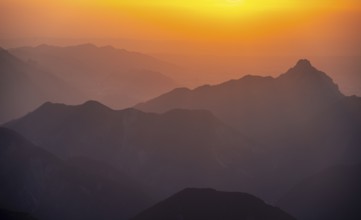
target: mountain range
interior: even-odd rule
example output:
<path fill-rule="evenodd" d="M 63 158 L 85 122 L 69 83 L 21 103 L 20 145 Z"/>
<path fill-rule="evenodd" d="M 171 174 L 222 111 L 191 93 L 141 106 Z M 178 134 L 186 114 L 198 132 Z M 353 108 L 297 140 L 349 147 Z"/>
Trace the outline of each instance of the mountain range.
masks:
<path fill-rule="evenodd" d="M 7 51 L 0 48 L 0 103 L 1 107 L 0 116 L 0 123 L 3 123 L 9 120 L 22 116 L 47 101 L 62 102 L 66 102 L 73 105 L 83 99 L 82 93 L 75 88 L 68 85 L 63 80 L 48 72 L 28 62 L 25 62 L 12 55 Z"/>
<path fill-rule="evenodd" d="M 147 111 L 163 112 L 161 113 L 146 113 L 135 109 L 113 110 L 95 101 L 89 101 L 77 106 L 47 103 L 22 118 L 4 125 L 15 130 L 34 143 L 61 158 L 66 159 L 80 156 L 108 163 L 115 168 L 136 177 L 138 181 L 145 184 L 156 198 L 163 198 L 186 187 L 209 187 L 219 189 L 250 192 L 268 201 L 276 201 L 287 189 L 313 173 L 337 163 L 357 162 L 361 153 L 358 147 L 361 142 L 360 132 L 361 128 L 361 103 L 359 97 L 346 97 L 340 93 L 336 84 L 324 73 L 314 68 L 308 60 L 300 60 L 295 66 L 277 78 L 250 76 L 213 86 L 205 86 L 194 89 L 177 89 L 135 107 Z"/>
<path fill-rule="evenodd" d="M 343 95 L 331 78 L 311 65 L 309 60 L 299 60 L 295 66 L 276 78 L 271 77 L 249 76 L 216 85 L 206 85 L 194 89 L 178 88 L 129 109 L 116 110 L 97 101 L 89 101 L 74 105 L 46 102 L 36 109 L 20 118 L 5 123 L 0 130 L 0 179 L 6 180 L 0 184 L 0 208 L 28 213 L 41 220 L 56 219 L 130 219 L 185 219 L 215 218 L 226 219 L 236 215 L 238 219 L 294 219 L 287 214 L 248 194 L 223 192 L 204 189 L 211 188 L 218 190 L 250 193 L 272 204 L 277 204 L 283 209 L 301 220 L 334 219 L 357 216 L 359 169 L 353 165 L 360 163 L 361 129 L 361 97 Z M 98 69 L 79 71 L 113 52 L 114 60 L 105 59 L 99 62 L 109 71 L 116 67 L 120 53 L 129 58 L 129 52 L 107 47 L 97 47 L 90 45 L 63 48 L 43 47 L 14 49 L 13 53 L 30 53 L 29 57 L 42 57 L 49 66 L 33 61 L 21 61 L 2 49 L 3 62 L 6 70 L 2 75 L 10 85 L 25 86 L 32 85 L 35 91 L 42 88 L 23 79 L 33 78 L 39 72 L 46 75 L 45 79 L 54 74 L 45 84 L 60 91 L 66 90 L 79 82 L 87 83 L 87 75 L 94 82 L 100 82 L 102 77 Z M 78 69 L 68 64 L 53 64 L 69 71 L 52 72 L 50 63 L 56 61 L 55 55 L 62 55 L 59 59 L 70 63 L 75 61 Z M 50 98 L 36 95 L 31 88 L 17 93 L 9 87 L 4 88 L 20 99 L 22 94 L 40 98 L 37 103 Z M 128 60 L 120 66 L 133 71 L 137 62 Z M 131 55 L 145 62 L 144 67 L 155 67 L 144 61 L 151 58 L 137 54 Z M 164 201 L 148 209 L 143 209 L 160 200 Z M 67 80 L 62 80 L 63 72 L 69 72 Z M 62 87 L 56 87 L 56 82 L 61 82 Z M 69 89 L 70 94 L 79 94 Z M 336 164 L 342 167 L 332 169 Z M 189 187 L 198 189 L 182 190 Z M 45 94 L 54 97 L 50 92 Z"/>
<path fill-rule="evenodd" d="M 94 219 L 127 219 L 146 207 L 150 205 L 150 200 L 140 185 L 127 176 L 104 164 L 98 162 L 94 162 L 88 159 L 74 158 L 69 162 L 62 160 L 42 149 L 36 146 L 15 132 L 4 128 L 0 128 L 0 196 L 0 207 L 7 210 L 14 210 L 28 213 L 40 220 L 62 220 L 67 219 L 71 220 Z"/>
<path fill-rule="evenodd" d="M 324 73 L 314 68 L 308 60 L 300 60 L 296 65 L 285 73 L 276 78 L 270 77 L 253 76 L 249 75 L 237 80 L 233 80 L 217 85 L 212 86 L 208 85 L 202 86 L 192 90 L 185 88 L 179 88 L 144 103 L 134 106 L 138 109 L 151 112 L 164 112 L 174 108 L 195 109 L 206 109 L 211 111 L 222 120 L 243 132 L 257 138 L 278 139 L 284 132 L 284 127 L 292 128 L 310 118 L 331 105 L 336 103 L 341 100 L 343 96 L 339 91 L 337 85 Z"/>
<path fill-rule="evenodd" d="M 86 158 L 73 158 L 67 161 L 62 160 L 36 146 L 14 131 L 4 128 L 0 128 L 0 143 L 1 147 L 0 156 L 0 176 L 2 180 L 0 186 L 0 208 L 0 217 L 5 220 L 33 220 L 34 218 L 24 212 L 30 213 L 38 219 L 42 220 L 55 219 L 79 219 L 169 219 L 222 219 L 226 220 L 239 219 L 265 219 L 290 220 L 294 218 L 281 210 L 266 204 L 261 200 L 249 194 L 239 193 L 221 192 L 209 189 L 186 189 L 155 205 L 140 212 L 144 208 L 150 204 L 149 198 L 142 193 L 143 189 L 126 175 L 122 174 L 117 170 L 101 162 L 97 162 Z M 16 212 L 6 210 L 17 210 Z"/>
<path fill-rule="evenodd" d="M 246 175 L 254 175 L 249 172 L 249 167 L 258 151 L 263 151 L 254 142 L 220 121 L 209 112 L 204 110 L 187 110 L 175 109 L 163 114 L 145 113 L 135 109 L 113 110 L 95 101 L 89 101 L 81 105 L 71 106 L 60 104 L 46 103 L 33 112 L 17 120 L 7 123 L 5 126 L 18 132 L 26 138 L 46 150 L 61 158 L 66 160 L 76 157 L 84 157 L 99 161 L 106 162 L 115 168 L 123 171 L 137 178 L 140 182 L 149 187 L 156 197 L 162 198 L 182 189 L 187 186 L 227 188 L 232 186 L 239 190 L 246 185 Z M 231 178 L 235 181 L 225 181 Z"/>
<path fill-rule="evenodd" d="M 359 147 L 361 143 L 361 98 L 354 96 L 344 96 L 330 77 L 323 72 L 313 67 L 310 61 L 304 59 L 298 61 L 296 65 L 277 78 L 254 76 L 246 76 L 238 80 L 232 80 L 215 86 L 205 85 L 192 90 L 185 88 L 179 88 L 153 99 L 135 106 L 135 108 L 149 112 L 163 112 L 174 108 L 195 109 L 205 109 L 210 111 L 217 117 L 251 139 L 255 140 L 270 150 L 268 157 L 274 160 L 264 162 L 274 169 L 284 169 L 277 171 L 285 176 L 307 176 L 316 170 L 321 170 L 337 163 L 359 162 L 361 153 Z"/>
<path fill-rule="evenodd" d="M 69 85 L 78 89 L 84 93 L 87 100 L 97 100 L 111 107 L 119 109 L 128 107 L 142 101 L 159 95 L 177 86 L 177 84 L 173 79 L 169 77 L 174 71 L 178 71 L 179 68 L 171 64 L 167 63 L 145 54 L 115 48 L 111 46 L 98 47 L 92 44 L 83 44 L 74 46 L 62 47 L 46 45 L 40 45 L 36 47 L 23 47 L 10 49 L 9 52 L 22 60 L 31 62 L 63 80 Z"/>

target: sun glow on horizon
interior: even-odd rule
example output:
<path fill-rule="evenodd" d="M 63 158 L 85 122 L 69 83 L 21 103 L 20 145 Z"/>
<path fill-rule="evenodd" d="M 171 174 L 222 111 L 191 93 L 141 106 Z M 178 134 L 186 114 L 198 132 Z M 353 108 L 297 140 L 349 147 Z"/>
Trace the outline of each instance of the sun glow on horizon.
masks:
<path fill-rule="evenodd" d="M 303 42 L 302 49 L 307 45 L 310 49 L 314 49 L 316 45 L 323 45 L 322 48 L 329 48 L 356 44 L 361 34 L 357 25 L 361 19 L 361 0 L 235 0 L 90 0 L 1 0 L 0 5 L 0 19 L 7 22 L 0 22 L 0 35 L 7 38 L 22 37 L 36 38 L 40 37 L 67 38 L 125 38 L 129 39 L 183 41 L 192 42 L 192 46 L 203 44 L 202 48 L 214 48 L 218 42 L 219 48 L 229 48 L 237 50 L 247 47 L 252 48 L 266 46 L 279 49 L 281 47 L 289 48 L 286 44 L 293 46 L 295 42 Z M 355 42 L 345 44 L 341 42 Z"/>

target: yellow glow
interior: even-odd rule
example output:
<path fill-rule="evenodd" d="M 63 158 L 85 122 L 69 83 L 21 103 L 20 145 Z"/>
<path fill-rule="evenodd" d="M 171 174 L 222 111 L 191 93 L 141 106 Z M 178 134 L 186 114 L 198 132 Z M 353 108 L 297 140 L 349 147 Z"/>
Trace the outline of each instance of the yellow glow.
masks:
<path fill-rule="evenodd" d="M 171 41 L 184 40 L 192 43 L 190 47 L 196 46 L 202 49 L 215 48 L 229 48 L 236 51 L 247 48 L 253 51 L 256 47 L 260 50 L 267 46 L 270 51 L 277 51 L 281 48 L 288 50 L 290 45 L 303 49 L 306 45 L 310 49 L 321 48 L 335 48 L 347 41 L 347 45 L 359 44 L 361 33 L 359 26 L 361 19 L 361 0 L 356 0 L 0 0 L 0 36 L 6 38 L 35 38 L 39 37 L 62 38 L 120 38 L 154 40 L 167 40 Z M 175 44 L 172 46 L 183 49 L 181 45 Z"/>

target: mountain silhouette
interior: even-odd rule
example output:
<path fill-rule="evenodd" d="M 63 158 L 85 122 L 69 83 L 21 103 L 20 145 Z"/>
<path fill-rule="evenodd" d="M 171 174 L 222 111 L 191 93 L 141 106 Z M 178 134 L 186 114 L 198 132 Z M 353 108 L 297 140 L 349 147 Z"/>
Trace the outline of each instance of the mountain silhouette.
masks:
<path fill-rule="evenodd" d="M 304 180 L 294 187 L 279 200 L 278 205 L 301 220 L 334 220 L 341 219 L 356 220 L 361 218 L 360 203 L 361 205 L 361 192 L 360 188 L 361 180 L 361 165 L 340 165 L 329 168 L 310 177 Z"/>
<path fill-rule="evenodd" d="M 162 199 L 186 187 L 214 188 L 220 190 L 249 192 L 269 202 L 274 202 L 290 188 L 315 172 L 335 164 L 341 164 L 347 162 L 360 162 L 361 100 L 357 97 L 346 97 L 340 93 L 336 84 L 324 73 L 318 70 L 307 60 L 300 60 L 295 66 L 277 78 L 254 76 L 247 76 L 240 79 L 213 86 L 206 85 L 195 89 L 179 88 L 148 102 L 136 106 L 142 109 L 158 111 L 158 113 L 143 112 L 135 109 L 114 110 L 96 101 L 90 101 L 74 106 L 47 102 L 34 111 L 21 118 L 4 125 L 16 131 L 35 144 L 62 159 L 72 161 L 76 158 L 95 160 L 107 164 L 112 168 L 132 177 L 151 194 L 152 199 Z M 81 50 L 95 50 L 100 49 L 91 45 L 85 45 Z M 96 174 L 102 173 L 105 169 L 101 169 Z"/>
<path fill-rule="evenodd" d="M 175 220 L 179 219 L 188 220 L 196 220 L 200 219 L 215 220 L 249 220 L 247 219 L 262 220 L 268 219 L 277 220 L 290 220 L 294 218 L 279 209 L 266 204 L 261 200 L 249 194 L 232 192 L 222 192 L 210 189 L 186 189 L 144 211 L 132 219 L 135 220 L 143 220 L 160 219 Z"/>
<path fill-rule="evenodd" d="M 50 73 L 43 70 L 30 62 L 24 62 L 10 54 L 8 51 L 0 48 L 0 104 L 2 108 L 0 112 L 0 123 L 3 123 L 17 117 L 19 117 L 34 109 L 44 102 L 49 101 L 75 103 L 82 99 L 82 94 L 74 88 L 70 86 L 60 79 Z"/>
<path fill-rule="evenodd" d="M 285 73 L 276 78 L 256 76 L 246 76 L 238 80 L 232 80 L 218 85 L 210 86 L 202 86 L 192 90 L 184 88 L 174 90 L 147 102 L 136 105 L 135 108 L 149 112 L 164 112 L 174 108 L 195 109 L 205 109 L 210 111 L 226 123 L 236 128 L 242 133 L 256 140 L 262 140 L 262 142 L 273 147 L 284 145 L 284 140 L 294 135 L 295 130 L 302 126 L 307 122 L 314 119 L 316 115 L 340 101 L 344 96 L 340 93 L 336 84 L 324 73 L 313 67 L 308 60 L 300 60 L 296 65 Z"/>
<path fill-rule="evenodd" d="M 41 67 L 55 75 L 74 87 L 79 89 L 86 95 L 87 99 L 97 100 L 107 105 L 117 109 L 129 107 L 141 101 L 152 98 L 169 90 L 177 86 L 176 82 L 165 74 L 178 68 L 172 65 L 147 55 L 122 49 L 117 49 L 110 46 L 98 47 L 92 44 L 84 44 L 75 46 L 61 47 L 46 45 L 41 45 L 37 47 L 26 47 L 11 49 L 10 52 L 16 56 L 24 60 L 31 60 Z"/>
<path fill-rule="evenodd" d="M 246 76 L 238 80 L 233 80 L 214 86 L 202 86 L 192 90 L 185 88 L 179 88 L 144 103 L 138 104 L 135 108 L 148 112 L 163 112 L 174 108 L 193 109 L 205 109 L 210 111 L 221 120 L 235 128 L 243 134 L 260 143 L 267 149 L 267 155 L 261 161 L 274 169 L 265 170 L 262 182 L 272 180 L 277 182 L 267 184 L 270 188 L 268 192 L 277 192 L 288 185 L 293 185 L 316 171 L 338 163 L 351 162 L 360 162 L 361 154 L 359 148 L 361 141 L 360 131 L 361 127 L 361 100 L 357 97 L 347 97 L 340 93 L 337 85 L 323 72 L 318 70 L 307 60 L 299 60 L 296 65 L 283 74 L 276 78 L 256 76 Z"/>
<path fill-rule="evenodd" d="M 249 174 L 249 167 L 255 156 L 259 146 L 233 129 L 221 122 L 209 112 L 204 110 L 186 110 L 176 109 L 163 114 L 145 113 L 135 109 L 113 110 L 95 101 L 90 101 L 76 107 L 59 104 L 46 103 L 33 112 L 20 119 L 7 123 L 7 127 L 15 130 L 37 145 L 66 160 L 76 157 L 83 157 L 105 162 L 118 169 L 136 178 L 142 183 L 150 188 L 157 198 L 167 196 L 188 186 L 201 187 L 233 187 L 240 188 L 245 187 Z"/>
<path fill-rule="evenodd" d="M 300 60 L 295 66 L 277 78 L 254 76 L 246 76 L 238 80 L 232 80 L 218 85 L 210 86 L 202 86 L 192 90 L 184 88 L 174 90 L 147 102 L 137 105 L 136 108 L 144 111 L 153 112 L 164 112 L 174 108 L 197 109 L 208 109 L 225 122 L 239 129 L 246 134 L 257 137 L 278 138 L 282 134 L 277 134 L 277 137 L 275 132 L 283 133 L 282 128 L 291 126 L 300 123 L 331 104 L 335 103 L 343 97 L 339 91 L 337 85 L 324 73 L 313 67 L 308 60 Z"/>
<path fill-rule="evenodd" d="M 1 181 L 0 186 L 0 207 L 9 210 L 15 210 L 28 213 L 41 220 L 74 219 L 80 220 L 84 219 L 126 219 L 135 214 L 148 205 L 150 201 L 146 195 L 142 193 L 143 189 L 138 187 L 128 176 L 123 174 L 97 162 L 93 162 L 90 160 L 75 159 L 68 163 L 37 147 L 15 132 L 4 128 L 0 128 L 0 177 Z"/>

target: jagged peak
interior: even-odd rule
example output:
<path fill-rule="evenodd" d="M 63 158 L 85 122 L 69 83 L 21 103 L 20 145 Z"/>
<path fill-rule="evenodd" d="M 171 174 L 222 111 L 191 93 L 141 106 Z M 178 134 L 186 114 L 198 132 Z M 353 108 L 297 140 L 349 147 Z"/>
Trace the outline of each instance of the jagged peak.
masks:
<path fill-rule="evenodd" d="M 279 78 L 283 79 L 284 78 L 298 78 L 296 79 L 305 78 L 315 78 L 324 79 L 328 81 L 331 80 L 332 82 L 332 80 L 328 75 L 314 67 L 309 60 L 305 59 L 300 59 L 296 64 L 295 66 L 290 69 L 285 73 L 280 76 Z"/>
<path fill-rule="evenodd" d="M 312 72 L 318 72 L 320 73 L 321 71 L 314 67 L 308 59 L 301 59 L 297 61 L 296 65 L 292 68 L 291 67 L 290 71 L 297 72 L 307 73 Z"/>
<path fill-rule="evenodd" d="M 312 66 L 311 62 L 307 59 L 300 59 L 297 63 L 295 67 L 303 67 L 301 68 L 306 67 L 312 67 Z"/>
<path fill-rule="evenodd" d="M 300 59 L 294 67 L 290 69 L 285 73 L 281 75 L 277 78 L 277 82 L 286 83 L 285 85 L 293 86 L 294 87 L 300 86 L 306 90 L 319 91 L 328 91 L 329 94 L 336 94 L 337 96 L 341 95 L 337 84 L 333 80 L 330 76 L 314 67 L 309 60 L 305 59 Z"/>

